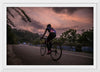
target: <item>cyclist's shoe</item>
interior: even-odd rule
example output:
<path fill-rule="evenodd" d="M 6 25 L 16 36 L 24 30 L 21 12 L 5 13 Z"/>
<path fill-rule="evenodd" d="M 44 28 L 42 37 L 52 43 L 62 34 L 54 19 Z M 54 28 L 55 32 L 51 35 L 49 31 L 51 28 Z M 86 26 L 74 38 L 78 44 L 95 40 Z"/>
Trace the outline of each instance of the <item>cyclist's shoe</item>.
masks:
<path fill-rule="evenodd" d="M 51 51 L 48 51 L 47 55 L 51 54 Z"/>

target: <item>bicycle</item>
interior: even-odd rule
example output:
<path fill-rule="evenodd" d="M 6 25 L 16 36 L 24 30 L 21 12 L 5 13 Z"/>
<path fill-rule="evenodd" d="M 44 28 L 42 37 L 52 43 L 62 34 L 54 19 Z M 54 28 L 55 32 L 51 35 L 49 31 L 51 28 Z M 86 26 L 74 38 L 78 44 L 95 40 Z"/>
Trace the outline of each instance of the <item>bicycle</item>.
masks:
<path fill-rule="evenodd" d="M 61 58 L 62 54 L 62 48 L 55 45 L 53 41 L 51 41 L 52 44 L 51 51 L 50 55 L 53 61 L 57 61 Z M 46 43 L 47 38 L 43 38 L 42 40 L 45 40 L 41 42 L 40 52 L 41 56 L 44 56 L 45 55 L 47 50 L 47 45 L 46 47 L 47 41 Z"/>

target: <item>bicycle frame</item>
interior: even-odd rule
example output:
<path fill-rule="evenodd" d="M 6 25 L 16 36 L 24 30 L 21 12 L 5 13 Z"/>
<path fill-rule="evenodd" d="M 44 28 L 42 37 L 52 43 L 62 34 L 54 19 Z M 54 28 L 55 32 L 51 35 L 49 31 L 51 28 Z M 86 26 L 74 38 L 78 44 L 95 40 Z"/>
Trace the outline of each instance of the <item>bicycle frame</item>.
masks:
<path fill-rule="evenodd" d="M 55 45 L 51 44 L 53 45 L 51 48 L 51 52 L 50 57 L 51 55 L 52 60 L 57 61 L 61 58 L 62 52 L 62 48 L 61 48 L 58 50 Z M 47 46 L 47 38 L 43 38 L 45 41 L 41 45 L 40 52 L 41 50 L 41 56 L 44 56 L 45 55 Z M 56 58 L 53 56 L 57 56 L 57 54 L 61 54 Z M 46 46 L 43 46 L 43 44 L 45 44 Z M 58 52 L 59 50 L 60 52 L 61 53 Z M 50 42 L 53 40 L 49 41 Z M 53 48 L 52 49 L 52 47 L 53 47 Z"/>

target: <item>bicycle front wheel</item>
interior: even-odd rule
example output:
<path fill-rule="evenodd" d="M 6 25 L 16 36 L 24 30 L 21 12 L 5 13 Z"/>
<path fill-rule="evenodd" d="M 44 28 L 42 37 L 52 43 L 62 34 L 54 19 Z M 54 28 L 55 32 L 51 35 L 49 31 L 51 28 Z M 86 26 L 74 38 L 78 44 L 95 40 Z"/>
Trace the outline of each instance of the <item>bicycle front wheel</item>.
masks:
<path fill-rule="evenodd" d="M 50 55 L 52 59 L 52 60 L 57 61 L 61 58 L 62 54 L 62 48 L 61 47 L 53 46 L 51 49 L 51 54 Z"/>
<path fill-rule="evenodd" d="M 41 44 L 40 51 L 41 56 L 44 56 L 46 52 L 46 48 L 45 44 Z"/>

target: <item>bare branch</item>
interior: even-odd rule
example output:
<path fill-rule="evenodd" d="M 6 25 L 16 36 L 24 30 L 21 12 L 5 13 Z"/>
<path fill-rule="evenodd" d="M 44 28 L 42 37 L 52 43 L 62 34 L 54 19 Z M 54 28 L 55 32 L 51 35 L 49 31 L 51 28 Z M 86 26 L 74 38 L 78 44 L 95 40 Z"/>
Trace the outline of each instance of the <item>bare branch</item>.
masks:
<path fill-rule="evenodd" d="M 24 17 L 16 8 L 12 7 L 12 9 L 13 9 L 22 17 L 22 21 L 23 19 L 26 23 L 27 21 Z"/>
<path fill-rule="evenodd" d="M 7 17 L 7 23 L 9 23 L 14 27 L 16 27 L 12 21 Z"/>
<path fill-rule="evenodd" d="M 25 12 L 25 11 L 20 8 L 17 7 L 24 15 L 27 19 L 30 23 L 31 21 L 31 20 Z"/>
<path fill-rule="evenodd" d="M 8 8 L 7 7 L 7 12 L 14 18 L 15 18 L 13 14 L 12 14 Z"/>

